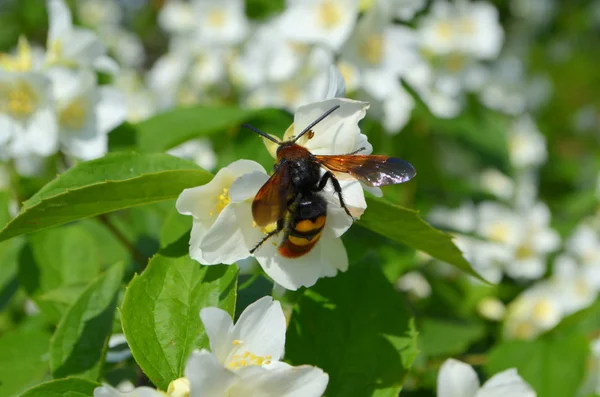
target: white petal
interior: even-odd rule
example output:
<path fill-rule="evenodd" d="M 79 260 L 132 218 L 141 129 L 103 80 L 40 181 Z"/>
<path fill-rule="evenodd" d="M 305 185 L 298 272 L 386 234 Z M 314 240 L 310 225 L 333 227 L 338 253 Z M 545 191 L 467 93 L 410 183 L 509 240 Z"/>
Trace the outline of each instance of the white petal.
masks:
<path fill-rule="evenodd" d="M 120 68 L 118 63 L 112 58 L 108 56 L 99 56 L 93 60 L 92 65 L 95 70 L 114 76 L 118 74 Z"/>
<path fill-rule="evenodd" d="M 345 81 L 340 71 L 336 65 L 331 65 L 329 69 L 328 80 L 328 88 L 324 99 L 341 98 L 345 97 L 346 89 Z"/>
<path fill-rule="evenodd" d="M 108 385 L 103 385 L 105 386 L 97 387 L 94 391 L 94 397 L 164 397 L 164 394 L 156 390 L 149 387 L 139 387 L 129 392 L 122 392 Z"/>
<path fill-rule="evenodd" d="M 475 397 L 480 384 L 476 374 L 472 367 L 462 362 L 452 359 L 447 359 L 442 365 L 438 374 L 437 387 L 437 397 Z"/>
<path fill-rule="evenodd" d="M 269 177 L 263 170 L 259 171 L 254 171 L 243 175 L 234 182 L 231 187 L 229 193 L 231 201 L 235 203 L 247 200 L 255 196 L 260 188 L 265 184 Z"/>
<path fill-rule="evenodd" d="M 236 204 L 231 204 L 226 206 L 200 242 L 200 249 L 202 253 L 202 257 L 210 264 L 232 264 L 239 260 L 244 259 L 250 256 L 249 248 L 245 242 L 244 235 L 239 225 L 245 223 L 249 223 L 251 228 L 252 222 L 250 213 L 245 217 L 238 217 L 239 213 L 235 209 Z"/>
<path fill-rule="evenodd" d="M 363 144 L 358 123 L 366 114 L 369 104 L 365 102 L 336 98 L 310 104 L 299 107 L 294 117 L 294 134 L 300 133 L 306 127 L 333 107 L 337 105 L 341 106 L 313 128 L 314 135 L 310 140 L 307 133 L 298 141 L 299 144 L 306 147 L 315 154 L 347 154 L 359 149 L 358 143 Z M 367 142 L 365 153 L 371 153 L 373 147 Z"/>
<path fill-rule="evenodd" d="M 318 368 L 309 366 L 301 366 L 297 367 L 283 368 L 264 372 L 250 376 L 244 377 L 240 383 L 235 387 L 236 395 L 244 396 L 259 395 L 262 397 L 319 397 L 323 395 L 327 386 L 329 380 L 328 375 Z"/>
<path fill-rule="evenodd" d="M 511 368 L 495 375 L 485 383 L 476 395 L 476 397 L 503 397 L 507 396 L 514 397 L 535 397 L 536 393 L 518 374 L 516 368 Z"/>
<path fill-rule="evenodd" d="M 277 244 L 273 241 L 266 241 L 255 253 L 255 257 L 267 275 L 277 283 L 289 290 L 296 290 L 302 286 L 309 287 L 315 284 L 322 272 L 321 259 L 321 253 L 322 245 L 320 240 L 311 251 L 299 258 L 287 258 L 280 255 L 277 249 Z"/>
<path fill-rule="evenodd" d="M 209 339 L 212 353 L 217 357 L 222 364 L 224 364 L 231 349 L 233 339 L 231 335 L 233 328 L 233 321 L 228 312 L 216 307 L 209 307 L 201 309 L 200 313 L 200 317 L 204 326 Z"/>
<path fill-rule="evenodd" d="M 205 265 L 209 265 L 209 262 L 202 256 L 201 243 L 202 240 L 206 234 L 210 225 L 208 223 L 194 219 L 191 231 L 190 239 L 189 244 L 189 251 L 190 257 L 200 263 Z"/>
<path fill-rule="evenodd" d="M 49 26 L 48 37 L 49 42 L 52 42 L 62 36 L 69 34 L 73 27 L 71 13 L 66 3 L 62 0 L 49 0 L 47 5 L 48 11 Z"/>
<path fill-rule="evenodd" d="M 112 87 L 107 86 L 103 86 L 98 88 L 99 99 L 96 105 L 96 112 L 98 129 L 101 134 L 107 133 L 122 123 L 126 119 L 127 115 L 126 97 L 123 93 Z"/>
<path fill-rule="evenodd" d="M 237 378 L 235 374 L 225 369 L 215 356 L 209 352 L 204 350 L 192 352 L 185 369 L 185 376 L 190 380 L 190 397 L 221 397 L 226 396 L 229 388 L 236 382 Z"/>
<path fill-rule="evenodd" d="M 90 160 L 101 157 L 108 151 L 108 136 L 103 134 L 99 134 L 90 139 L 78 139 L 75 137 L 67 137 L 63 136 L 62 144 L 63 144 L 65 153 L 82 160 Z"/>
<path fill-rule="evenodd" d="M 32 153 L 34 153 L 40 156 L 50 156 L 58 151 L 59 138 L 58 133 L 58 126 L 54 112 L 50 108 L 46 108 L 40 110 L 34 114 L 30 120 L 25 133 L 25 138 Z"/>
<path fill-rule="evenodd" d="M 345 272 L 348 268 L 348 259 L 347 252 L 340 237 L 335 236 L 332 231 L 325 231 L 322 237 L 324 246 L 327 248 L 322 249 L 321 259 L 322 265 L 321 277 L 332 277 L 336 275 L 338 271 Z"/>
<path fill-rule="evenodd" d="M 239 351 L 247 351 L 259 356 L 272 356 L 274 360 L 278 360 L 283 356 L 285 343 L 286 323 L 285 317 L 282 309 L 280 303 L 267 296 L 262 298 L 250 305 L 243 311 L 233 329 L 233 338 L 242 341 Z"/>

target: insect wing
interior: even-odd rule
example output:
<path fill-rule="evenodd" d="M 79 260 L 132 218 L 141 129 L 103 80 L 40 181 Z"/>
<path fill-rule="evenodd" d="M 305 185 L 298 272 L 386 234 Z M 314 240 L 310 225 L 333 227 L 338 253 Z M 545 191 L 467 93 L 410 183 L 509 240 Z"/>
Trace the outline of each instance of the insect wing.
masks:
<path fill-rule="evenodd" d="M 258 226 L 264 227 L 283 218 L 287 209 L 287 201 L 290 185 L 288 166 L 284 162 L 278 169 L 259 190 L 254 199 L 252 205 L 252 212 L 254 220 Z"/>
<path fill-rule="evenodd" d="M 411 179 L 416 175 L 416 171 L 412 165 L 408 162 L 398 158 L 380 155 L 317 155 L 316 158 L 322 165 L 332 171 L 349 174 L 369 186 L 375 187 L 406 182 Z"/>

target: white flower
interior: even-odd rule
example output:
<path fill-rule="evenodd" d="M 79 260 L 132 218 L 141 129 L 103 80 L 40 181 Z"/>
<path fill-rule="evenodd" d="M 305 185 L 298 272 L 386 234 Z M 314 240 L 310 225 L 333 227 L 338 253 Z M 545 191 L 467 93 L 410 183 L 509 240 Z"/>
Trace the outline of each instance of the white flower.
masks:
<path fill-rule="evenodd" d="M 168 154 L 190 160 L 201 166 L 203 168 L 207 170 L 212 171 L 216 165 L 217 158 L 209 139 L 194 139 L 177 146 L 167 151 Z"/>
<path fill-rule="evenodd" d="M 235 372 L 244 368 L 255 366 L 269 368 L 279 366 L 284 353 L 286 326 L 286 320 L 279 301 L 274 301 L 271 297 L 263 297 L 250 305 L 243 311 L 235 325 L 230 315 L 224 310 L 214 307 L 201 309 L 200 316 L 210 342 L 211 352 L 223 367 Z"/>
<path fill-rule="evenodd" d="M 109 340 L 108 346 L 109 350 L 107 352 L 106 357 L 106 361 L 110 363 L 114 363 L 122 361 L 132 356 L 131 352 L 128 345 L 124 334 L 112 334 Z"/>
<path fill-rule="evenodd" d="M 184 190 L 177 199 L 176 208 L 182 215 L 190 215 L 194 217 L 190 241 L 190 256 L 203 264 L 216 264 L 221 263 L 230 264 L 250 256 L 250 251 L 261 238 L 262 234 L 259 230 L 252 228 L 251 200 L 260 187 L 267 179 L 266 173 L 260 164 L 247 160 L 239 160 L 218 171 L 214 178 L 208 184 Z M 236 189 L 231 188 L 235 180 L 245 174 L 251 174 L 254 179 L 252 184 L 246 185 L 240 183 Z M 230 196 L 235 192 L 236 196 Z"/>
<path fill-rule="evenodd" d="M 116 28 L 121 21 L 122 13 L 119 3 L 115 0 L 81 0 L 78 5 L 78 12 L 82 23 L 94 27 L 101 28 L 110 26 L 112 28 Z"/>
<path fill-rule="evenodd" d="M 437 397 L 498 397 L 535 397 L 536 393 L 518 374 L 516 368 L 508 369 L 495 375 L 486 382 L 481 387 L 476 373 L 471 366 L 462 362 L 452 359 L 448 359 L 442 365 L 438 374 L 437 387 Z"/>
<path fill-rule="evenodd" d="M 56 102 L 60 132 L 60 140 L 65 152 L 74 157 L 86 160 L 100 157 L 107 152 L 108 138 L 107 134 L 126 119 L 125 99 L 123 95 L 110 86 L 97 86 L 96 75 L 87 69 L 73 70 L 62 68 L 52 68 L 47 73 L 52 82 L 54 98 Z"/>
<path fill-rule="evenodd" d="M 259 86 L 255 89 L 249 92 L 245 101 L 248 106 L 253 107 L 265 107 L 269 106 L 280 107 L 284 107 L 291 111 L 295 111 L 299 106 L 315 102 L 323 99 L 327 93 L 328 88 L 329 68 L 332 64 L 333 58 L 333 54 L 328 50 L 318 47 L 313 47 L 304 54 L 306 58 L 303 64 L 290 76 L 284 79 L 276 79 Z"/>
<path fill-rule="evenodd" d="M 438 55 L 447 55 L 453 53 L 459 53 L 472 56 L 478 59 L 494 59 L 499 53 L 503 42 L 504 36 L 497 9 L 491 4 L 484 2 L 478 2 L 460 1 L 451 3 L 445 0 L 437 0 L 433 4 L 427 15 L 420 20 L 419 31 L 422 38 L 422 45 L 425 50 Z"/>
<path fill-rule="evenodd" d="M 482 188 L 486 191 L 502 199 L 507 200 L 513 197 L 515 190 L 514 181 L 496 169 L 489 168 L 482 171 L 480 175 L 480 183 Z"/>
<path fill-rule="evenodd" d="M 538 203 L 533 206 L 522 211 L 520 217 L 522 224 L 521 228 L 523 233 L 520 240 L 516 245 L 515 256 L 514 260 L 506 263 L 506 273 L 512 277 L 528 279 L 536 279 L 542 277 L 546 270 L 546 256 L 559 248 L 560 242 L 560 238 L 557 232 L 550 228 L 551 214 L 548 208 L 542 203 Z"/>
<path fill-rule="evenodd" d="M 49 16 L 49 26 L 47 46 L 48 52 L 47 61 L 50 65 L 59 64 L 69 66 L 92 67 L 98 70 L 113 74 L 118 71 L 118 66 L 115 61 L 106 55 L 107 49 L 97 36 L 92 31 L 85 29 L 73 26 L 71 13 L 66 3 L 62 0 L 48 0 L 47 4 Z"/>
<path fill-rule="evenodd" d="M 145 386 L 136 388 L 133 391 L 123 392 L 108 385 L 104 385 L 100 387 L 97 387 L 94 391 L 94 397 L 166 397 L 164 396 L 171 397 L 166 395 L 160 391 Z"/>
<path fill-rule="evenodd" d="M 287 8 L 279 18 L 280 29 L 287 39 L 303 43 L 316 44 L 324 44 L 335 50 L 339 49 L 348 37 L 355 25 L 358 14 L 358 0 L 288 0 Z"/>
<path fill-rule="evenodd" d="M 415 271 L 411 271 L 403 275 L 396 283 L 396 287 L 402 291 L 410 293 L 419 299 L 424 299 L 431 295 L 431 287 L 429 283 L 425 277 L 420 273 Z"/>
<path fill-rule="evenodd" d="M 253 367 L 234 372 L 224 368 L 214 355 L 205 350 L 193 352 L 186 366 L 185 373 L 190 382 L 190 397 L 261 397 L 266 396 L 289 397 L 321 397 L 325 390 L 328 382 L 328 375 L 318 368 L 309 366 L 291 367 L 283 363 L 278 367 L 269 370 L 259 367 Z"/>
<path fill-rule="evenodd" d="M 193 6 L 189 2 L 178 0 L 169 0 L 160 10 L 158 17 L 158 23 L 161 28 L 167 32 L 173 34 L 183 34 L 192 32 L 197 25 L 196 15 L 195 15 Z"/>
<path fill-rule="evenodd" d="M 498 299 L 494 297 L 485 297 L 478 302 L 477 306 L 477 310 L 480 315 L 484 318 L 493 321 L 498 321 L 502 320 L 506 312 L 506 308 L 504 304 Z"/>
<path fill-rule="evenodd" d="M 210 0 L 194 0 L 192 3 L 195 13 L 196 18 L 194 22 L 197 26 L 197 37 L 200 42 L 211 45 L 231 45 L 236 44 L 243 40 L 246 34 L 248 27 L 248 23 L 244 9 L 245 4 L 243 0 L 221 0 L 217 2 Z"/>
<path fill-rule="evenodd" d="M 551 282 L 542 281 L 527 289 L 508 305 L 505 319 L 504 330 L 505 337 L 509 339 L 533 339 L 538 335 L 556 326 L 565 315 L 562 298 L 555 287 Z"/>
<path fill-rule="evenodd" d="M 509 131 L 509 152 L 511 161 L 516 168 L 526 168 L 539 166 L 546 162 L 547 156 L 546 141 L 544 135 L 541 134 L 531 116 L 525 115 L 516 120 Z"/>
<path fill-rule="evenodd" d="M 477 217 L 476 207 L 470 202 L 465 202 L 455 209 L 451 209 L 443 207 L 434 207 L 428 215 L 428 219 L 434 224 L 440 227 L 448 228 L 463 233 L 472 233 L 476 227 Z"/>
<path fill-rule="evenodd" d="M 415 15 L 417 13 L 423 9 L 426 5 L 426 0 L 392 0 L 392 6 L 395 16 L 399 19 L 405 21 L 412 19 Z"/>
<path fill-rule="evenodd" d="M 50 81 L 43 75 L 36 72 L 7 72 L 0 70 L 0 155 L 10 158 L 21 158 L 33 155 L 45 157 L 54 154 L 58 149 L 58 129 L 52 99 Z"/>

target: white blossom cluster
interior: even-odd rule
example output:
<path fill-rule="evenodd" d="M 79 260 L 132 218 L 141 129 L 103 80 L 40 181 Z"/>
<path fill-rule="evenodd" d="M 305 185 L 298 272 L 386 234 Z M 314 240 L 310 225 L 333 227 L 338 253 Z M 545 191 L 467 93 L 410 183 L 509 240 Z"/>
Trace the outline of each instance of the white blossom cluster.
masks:
<path fill-rule="evenodd" d="M 60 152 L 74 159 L 87 160 L 103 156 L 108 150 L 108 132 L 125 120 L 124 97 L 113 85 L 98 85 L 98 72 L 113 74 L 118 73 L 118 64 L 107 55 L 107 49 L 102 41 L 90 30 L 74 26 L 70 10 L 62 0 L 49 0 L 47 4 L 49 20 L 48 38 L 45 48 L 32 47 L 23 36 L 13 54 L 0 55 L 0 160 L 11 161 L 19 173 L 26 175 L 34 174 L 41 169 L 46 159 Z"/>

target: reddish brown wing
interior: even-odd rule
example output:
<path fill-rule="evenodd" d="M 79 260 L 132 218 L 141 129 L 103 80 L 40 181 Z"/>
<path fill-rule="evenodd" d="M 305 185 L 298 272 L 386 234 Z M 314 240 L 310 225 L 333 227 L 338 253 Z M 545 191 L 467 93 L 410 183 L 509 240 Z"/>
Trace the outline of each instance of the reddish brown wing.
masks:
<path fill-rule="evenodd" d="M 258 226 L 264 227 L 283 218 L 287 209 L 287 201 L 290 185 L 290 181 L 288 169 L 288 165 L 284 163 L 278 169 L 261 188 L 256 195 L 252 204 L 252 212 L 254 220 Z"/>
<path fill-rule="evenodd" d="M 369 186 L 374 187 L 386 185 L 403 183 L 413 178 L 416 174 L 414 167 L 409 163 L 398 158 L 380 155 L 315 155 L 316 159 L 325 167 L 334 172 L 347 173 Z"/>

